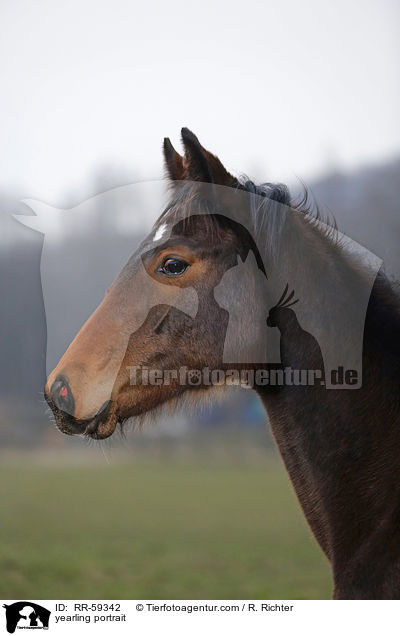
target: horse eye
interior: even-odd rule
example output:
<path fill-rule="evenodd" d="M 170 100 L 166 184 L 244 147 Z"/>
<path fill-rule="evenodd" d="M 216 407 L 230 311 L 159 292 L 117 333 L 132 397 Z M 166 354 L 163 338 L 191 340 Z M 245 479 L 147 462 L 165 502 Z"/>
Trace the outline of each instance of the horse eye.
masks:
<path fill-rule="evenodd" d="M 172 258 L 167 258 L 164 262 L 161 268 L 161 271 L 166 274 L 172 276 L 177 276 L 183 274 L 189 265 L 189 264 L 184 261 L 180 259 Z"/>

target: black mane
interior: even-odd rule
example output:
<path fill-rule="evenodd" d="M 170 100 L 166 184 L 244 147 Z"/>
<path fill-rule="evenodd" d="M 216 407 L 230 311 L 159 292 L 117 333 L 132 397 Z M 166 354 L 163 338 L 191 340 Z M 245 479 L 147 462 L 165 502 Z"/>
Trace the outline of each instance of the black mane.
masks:
<path fill-rule="evenodd" d="M 243 176 L 238 182 L 237 187 L 248 192 L 288 206 L 291 206 L 291 196 L 288 187 L 284 184 L 273 184 L 268 182 L 257 185 L 251 180 Z"/>

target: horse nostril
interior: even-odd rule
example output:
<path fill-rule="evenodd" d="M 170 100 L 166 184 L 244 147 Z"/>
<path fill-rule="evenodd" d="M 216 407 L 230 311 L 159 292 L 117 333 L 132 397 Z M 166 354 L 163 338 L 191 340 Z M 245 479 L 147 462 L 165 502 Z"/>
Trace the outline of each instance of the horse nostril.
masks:
<path fill-rule="evenodd" d="M 51 398 L 57 408 L 71 415 L 73 414 L 74 410 L 74 399 L 68 382 L 65 376 L 59 374 L 56 378 L 51 387 L 50 392 Z"/>

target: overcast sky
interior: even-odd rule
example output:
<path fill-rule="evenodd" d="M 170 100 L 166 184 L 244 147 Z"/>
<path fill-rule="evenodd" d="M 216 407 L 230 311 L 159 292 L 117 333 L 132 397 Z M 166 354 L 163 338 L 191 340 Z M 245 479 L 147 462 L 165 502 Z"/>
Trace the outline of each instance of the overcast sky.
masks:
<path fill-rule="evenodd" d="M 169 135 L 178 148 L 180 127 L 190 126 L 206 147 L 217 153 L 230 169 L 266 180 L 293 180 L 298 176 L 307 181 L 334 166 L 346 169 L 400 155 L 399 27 L 400 5 L 396 0 L 226 1 L 217 0 L 152 2 L 85 0 L 1 0 L 0 5 L 0 188 L 15 186 L 24 194 L 58 205 L 67 191 L 84 189 L 100 166 L 112 166 L 130 179 L 150 179 L 162 176 L 161 145 L 163 137 Z"/>

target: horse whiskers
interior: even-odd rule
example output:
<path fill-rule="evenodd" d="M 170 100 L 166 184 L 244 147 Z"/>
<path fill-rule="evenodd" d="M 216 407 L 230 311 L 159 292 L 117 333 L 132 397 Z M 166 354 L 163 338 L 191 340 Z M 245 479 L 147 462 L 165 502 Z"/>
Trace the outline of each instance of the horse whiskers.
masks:
<path fill-rule="evenodd" d="M 99 445 L 102 452 L 104 458 L 107 464 L 110 465 L 111 463 L 109 455 L 107 453 L 106 448 L 107 446 L 104 442 L 107 440 L 98 440 L 100 441 L 100 445 Z M 108 446 L 110 446 L 109 443 Z"/>

